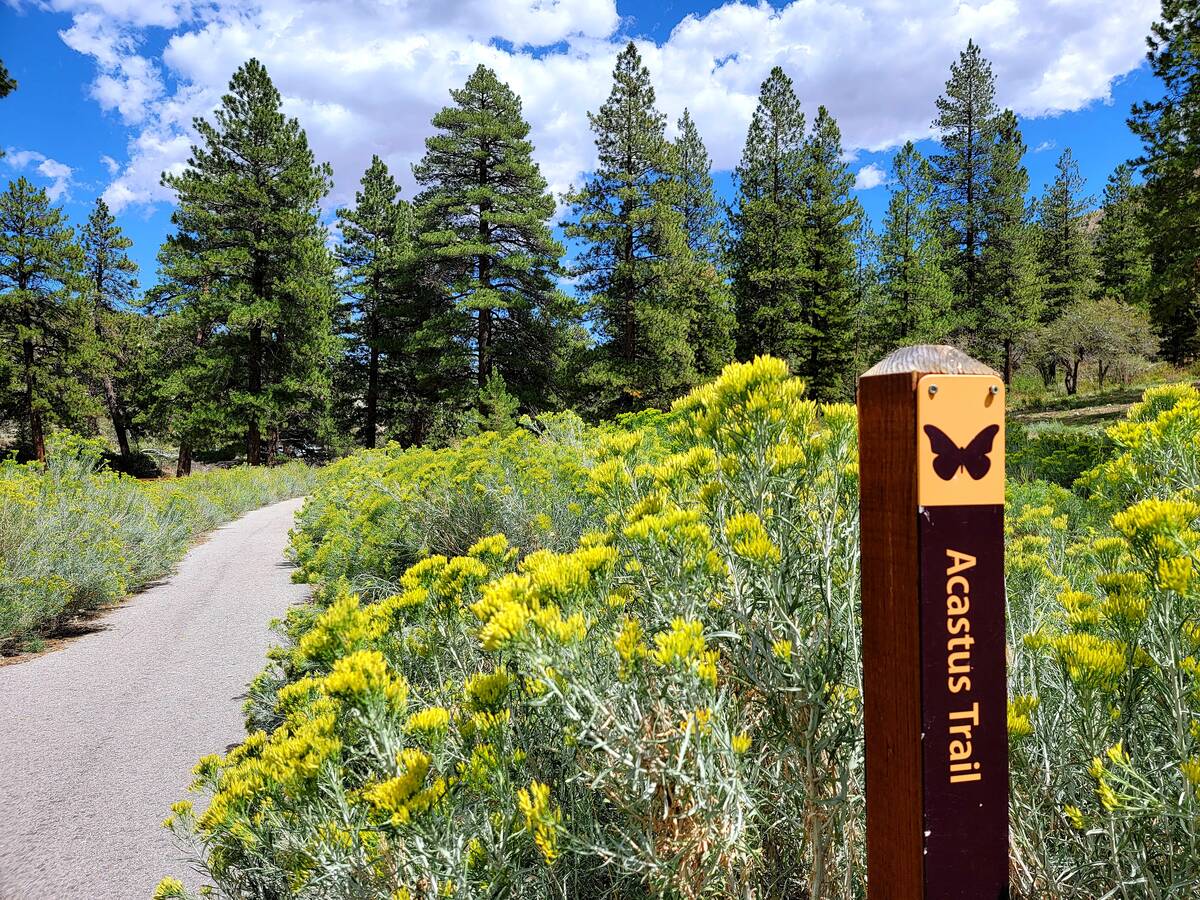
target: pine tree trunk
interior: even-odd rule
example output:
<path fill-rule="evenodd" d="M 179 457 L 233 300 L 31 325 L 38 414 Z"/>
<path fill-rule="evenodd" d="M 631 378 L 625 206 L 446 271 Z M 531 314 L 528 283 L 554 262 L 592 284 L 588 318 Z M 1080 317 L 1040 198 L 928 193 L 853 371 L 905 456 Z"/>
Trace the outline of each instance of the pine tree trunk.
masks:
<path fill-rule="evenodd" d="M 106 400 L 121 455 L 127 458 L 131 455 L 128 433 L 122 408 L 119 402 L 111 376 L 104 374 L 102 382 Z"/>
<path fill-rule="evenodd" d="M 492 369 L 491 343 L 492 333 L 493 311 L 482 307 L 478 312 L 478 386 L 482 389 L 491 373 Z"/>
<path fill-rule="evenodd" d="M 1011 338 L 1006 338 L 1004 342 L 1004 375 L 1003 379 L 1006 386 L 1011 385 L 1013 370 L 1013 342 Z"/>
<path fill-rule="evenodd" d="M 191 474 L 192 466 L 192 456 L 190 443 L 183 441 L 180 444 L 177 463 L 176 474 L 177 478 L 188 476 Z"/>
<path fill-rule="evenodd" d="M 250 346 L 248 363 L 249 375 L 249 392 L 256 400 L 262 389 L 261 352 L 262 328 L 257 324 L 250 329 Z M 260 425 L 258 419 L 258 411 L 254 410 L 251 415 L 247 431 L 247 461 L 249 465 L 260 465 L 262 461 Z"/>
<path fill-rule="evenodd" d="M 35 458 L 40 462 L 44 462 L 46 458 L 46 451 L 43 425 L 40 414 L 35 406 L 34 346 L 32 339 L 26 338 L 23 342 L 23 357 L 25 380 L 25 400 L 26 412 L 29 424 L 31 444 Z"/>
<path fill-rule="evenodd" d="M 629 362 L 633 362 L 636 357 L 636 336 L 635 332 L 636 324 L 635 306 L 636 302 L 634 280 L 627 274 L 625 278 L 626 283 L 623 287 L 624 301 L 625 326 L 622 338 L 622 357 Z M 627 268 L 632 266 L 634 238 L 632 225 L 626 224 L 624 240 L 624 255 Z M 627 210 L 623 213 L 626 223 L 631 215 L 631 211 Z"/>
<path fill-rule="evenodd" d="M 478 386 L 482 389 L 491 375 L 492 367 L 492 325 L 493 313 L 492 308 L 482 308 L 478 309 L 478 332 L 477 336 L 478 350 Z M 485 292 L 490 291 L 490 257 L 486 254 L 480 254 L 477 259 L 478 278 L 480 289 Z M 479 211 L 478 237 L 481 246 L 490 246 L 490 231 L 487 219 L 488 202 L 482 200 Z M 480 160 L 478 168 L 478 185 L 482 190 L 488 183 L 488 172 L 486 158 Z"/>
<path fill-rule="evenodd" d="M 976 293 L 976 233 L 974 224 L 975 220 L 975 124 L 972 114 L 972 110 L 968 108 L 966 152 L 966 198 L 964 230 L 966 261 L 965 270 L 966 306 L 972 318 L 972 326 L 977 325 Z"/>
<path fill-rule="evenodd" d="M 368 381 L 365 399 L 365 424 L 364 445 L 368 448 L 374 448 L 376 444 L 378 406 L 379 351 L 373 339 L 369 351 Z"/>
<path fill-rule="evenodd" d="M 119 401 L 111 375 L 106 372 L 102 378 L 102 385 L 107 406 L 116 436 L 121 456 L 127 459 L 130 455 L 130 446 L 123 408 Z M 96 336 L 102 347 L 105 342 L 100 298 L 104 297 L 105 271 L 102 266 L 96 273 L 95 280 L 96 302 L 94 308 L 93 326 Z"/>

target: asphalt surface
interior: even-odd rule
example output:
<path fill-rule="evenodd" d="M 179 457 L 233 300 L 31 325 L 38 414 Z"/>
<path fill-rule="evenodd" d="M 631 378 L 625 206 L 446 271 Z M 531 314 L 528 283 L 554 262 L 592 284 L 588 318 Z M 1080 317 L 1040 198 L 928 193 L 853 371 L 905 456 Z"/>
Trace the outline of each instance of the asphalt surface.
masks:
<path fill-rule="evenodd" d="M 147 900 L 163 875 L 172 874 L 194 887 L 200 882 L 170 834 L 160 826 L 172 802 L 186 797 L 192 766 L 204 753 L 224 752 L 244 736 L 241 705 L 246 686 L 264 665 L 264 653 L 273 640 L 267 622 L 307 595 L 305 586 L 290 584 L 290 567 L 283 561 L 287 535 L 300 500 L 262 508 L 216 531 L 187 555 L 174 575 L 131 599 L 94 623 L 100 630 L 84 635 L 48 654 L 0 668 L 0 900 Z"/>

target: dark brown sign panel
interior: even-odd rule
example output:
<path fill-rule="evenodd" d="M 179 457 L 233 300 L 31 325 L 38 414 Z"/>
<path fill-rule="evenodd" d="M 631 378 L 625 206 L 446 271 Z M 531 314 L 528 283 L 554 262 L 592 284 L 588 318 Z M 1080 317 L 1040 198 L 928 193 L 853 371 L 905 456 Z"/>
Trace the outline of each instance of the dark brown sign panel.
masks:
<path fill-rule="evenodd" d="M 924 900 L 994 900 L 1008 896 L 1008 799 L 1005 598 L 1003 574 L 1004 386 L 997 377 L 984 375 L 926 375 L 917 382 L 919 605 L 921 679 Z"/>
<path fill-rule="evenodd" d="M 1007 718 L 1003 562 L 1003 506 L 997 505 L 923 507 L 918 530 L 921 563 L 920 620 L 921 637 L 925 894 L 926 900 L 995 900 L 1008 897 L 1008 807 Z"/>

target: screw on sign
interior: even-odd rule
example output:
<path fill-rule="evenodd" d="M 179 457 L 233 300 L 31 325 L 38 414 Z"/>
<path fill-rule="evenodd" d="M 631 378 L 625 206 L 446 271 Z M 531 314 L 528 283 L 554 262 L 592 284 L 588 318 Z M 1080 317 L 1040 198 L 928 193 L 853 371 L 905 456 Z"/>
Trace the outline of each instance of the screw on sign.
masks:
<path fill-rule="evenodd" d="M 952 347 L 924 346 L 898 349 L 862 376 L 858 384 L 861 498 L 863 662 L 866 759 L 868 894 L 871 900 L 996 900 L 1008 897 L 1008 775 L 1003 553 L 1004 454 L 1004 386 L 994 371 Z"/>

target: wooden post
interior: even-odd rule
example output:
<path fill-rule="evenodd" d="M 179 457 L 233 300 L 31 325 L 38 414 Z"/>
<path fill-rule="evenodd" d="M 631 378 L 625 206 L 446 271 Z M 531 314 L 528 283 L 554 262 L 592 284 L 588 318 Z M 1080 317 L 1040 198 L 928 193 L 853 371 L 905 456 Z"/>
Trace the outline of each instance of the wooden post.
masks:
<path fill-rule="evenodd" d="M 996 372 L 950 346 L 917 346 L 895 351 L 858 379 L 861 500 L 862 607 L 867 816 L 868 897 L 872 900 L 991 900 L 1008 897 L 1008 789 L 1006 665 L 1003 580 L 1004 384 Z"/>

